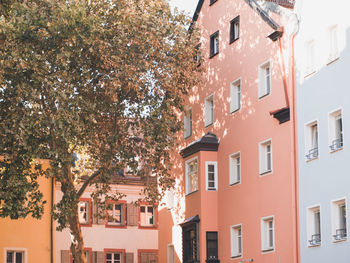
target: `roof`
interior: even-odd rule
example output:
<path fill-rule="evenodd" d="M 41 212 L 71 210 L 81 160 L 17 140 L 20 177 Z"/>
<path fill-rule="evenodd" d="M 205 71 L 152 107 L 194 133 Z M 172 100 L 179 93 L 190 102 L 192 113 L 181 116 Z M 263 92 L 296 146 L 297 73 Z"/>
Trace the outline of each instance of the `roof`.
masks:
<path fill-rule="evenodd" d="M 219 146 L 219 141 L 216 135 L 210 132 L 208 132 L 208 133 L 198 140 L 195 141 L 186 146 L 185 148 L 180 151 L 181 157 L 185 158 L 197 152 L 202 151 L 217 151 Z"/>

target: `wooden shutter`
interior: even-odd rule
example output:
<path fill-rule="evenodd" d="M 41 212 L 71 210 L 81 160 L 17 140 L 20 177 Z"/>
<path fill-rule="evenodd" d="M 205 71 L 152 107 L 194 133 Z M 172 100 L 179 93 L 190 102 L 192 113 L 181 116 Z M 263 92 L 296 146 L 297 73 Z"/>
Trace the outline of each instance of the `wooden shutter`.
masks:
<path fill-rule="evenodd" d="M 61 263 L 70 263 L 70 251 L 68 250 L 61 250 Z"/>
<path fill-rule="evenodd" d="M 128 203 L 127 206 L 127 225 L 130 226 L 137 226 L 138 224 L 138 216 L 139 218 L 138 211 L 138 206 L 134 205 L 136 204 Z"/>
<path fill-rule="evenodd" d="M 134 263 L 134 253 L 126 253 L 126 263 Z"/>
<path fill-rule="evenodd" d="M 104 207 L 102 207 L 98 205 L 97 204 L 97 208 L 96 208 L 98 212 L 98 215 L 101 216 L 105 216 L 105 212 L 103 208 Z M 106 219 L 104 218 L 97 217 L 97 224 L 101 225 L 105 225 L 105 223 Z"/>
<path fill-rule="evenodd" d="M 96 254 L 96 263 L 105 263 L 105 261 L 104 252 L 102 251 L 97 251 Z"/>
<path fill-rule="evenodd" d="M 93 224 L 97 224 L 98 223 L 97 212 L 97 204 L 94 202 L 92 202 L 92 222 Z"/>

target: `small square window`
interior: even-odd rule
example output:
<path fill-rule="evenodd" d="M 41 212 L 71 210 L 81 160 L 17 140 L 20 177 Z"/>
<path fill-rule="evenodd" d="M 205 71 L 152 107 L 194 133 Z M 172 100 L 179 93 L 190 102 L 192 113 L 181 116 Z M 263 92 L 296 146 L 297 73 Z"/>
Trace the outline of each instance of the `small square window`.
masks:
<path fill-rule="evenodd" d="M 213 124 L 214 120 L 214 104 L 213 95 L 209 95 L 205 100 L 204 105 L 204 115 L 205 127 L 209 126 L 209 125 Z"/>
<path fill-rule="evenodd" d="M 184 133 L 184 137 L 187 138 L 191 136 L 192 134 L 192 109 L 190 108 L 184 112 L 184 129 L 185 129 Z"/>
<path fill-rule="evenodd" d="M 263 218 L 261 222 L 261 231 L 262 247 L 262 251 L 265 252 L 269 251 L 274 250 L 275 245 L 274 236 L 274 218 L 272 217 L 266 217 L 268 218 Z"/>
<path fill-rule="evenodd" d="M 238 153 L 232 154 L 229 158 L 229 164 L 230 178 L 229 176 L 230 181 L 230 185 L 232 185 L 240 182 L 241 180 L 241 156 L 239 152 Z"/>
<path fill-rule="evenodd" d="M 320 245 L 321 243 L 321 225 L 320 208 L 319 206 L 315 206 L 317 207 L 308 208 L 307 220 L 307 224 L 308 242 L 309 246 L 313 246 Z"/>
<path fill-rule="evenodd" d="M 305 139 L 306 159 L 308 161 L 318 158 L 319 151 L 318 150 L 318 127 L 317 122 L 313 122 L 309 124 L 306 127 Z"/>
<path fill-rule="evenodd" d="M 347 238 L 347 221 L 346 208 L 346 204 L 345 199 L 344 199 L 332 202 L 332 234 L 333 240 L 334 242 L 339 241 L 346 240 Z"/>
<path fill-rule="evenodd" d="M 230 83 L 230 93 L 231 97 L 230 106 L 230 112 L 232 113 L 240 109 L 241 107 L 241 80 L 239 79 Z"/>
<path fill-rule="evenodd" d="M 232 258 L 241 257 L 242 255 L 242 229 L 241 225 L 234 225 L 236 226 L 231 226 L 231 256 Z"/>
<path fill-rule="evenodd" d="M 147 227 L 155 227 L 156 225 L 156 207 L 148 205 L 141 205 L 140 208 L 140 226 Z"/>
<path fill-rule="evenodd" d="M 217 190 L 217 182 L 218 178 L 217 173 L 217 162 L 206 162 L 206 176 L 207 190 Z"/>
<path fill-rule="evenodd" d="M 230 43 L 234 42 L 235 41 L 239 38 L 240 21 L 240 17 L 238 15 L 237 17 L 233 19 L 230 23 Z"/>
<path fill-rule="evenodd" d="M 259 67 L 259 73 L 258 90 L 258 94 L 259 98 L 261 98 L 270 94 L 271 90 L 271 71 L 270 62 L 268 62 L 260 66 Z"/>
<path fill-rule="evenodd" d="M 24 256 L 24 251 L 9 250 L 7 251 L 6 252 L 6 263 L 22 263 L 26 262 L 24 260 L 25 254 Z"/>
<path fill-rule="evenodd" d="M 210 36 L 210 58 L 218 54 L 219 52 L 219 31 L 216 32 Z"/>
<path fill-rule="evenodd" d="M 342 114 L 341 110 L 337 110 L 339 111 L 334 112 L 329 115 L 329 123 L 330 127 L 329 132 L 329 143 L 330 151 L 335 151 L 343 148 L 343 121 Z"/>
<path fill-rule="evenodd" d="M 271 172 L 272 170 L 272 144 L 271 140 L 270 140 L 260 143 L 259 152 L 260 157 L 259 161 L 260 167 L 260 175 Z"/>
<path fill-rule="evenodd" d="M 108 202 L 106 205 L 106 211 L 107 217 L 106 224 L 110 226 L 124 226 L 125 224 L 125 205 L 124 203 L 114 202 Z"/>

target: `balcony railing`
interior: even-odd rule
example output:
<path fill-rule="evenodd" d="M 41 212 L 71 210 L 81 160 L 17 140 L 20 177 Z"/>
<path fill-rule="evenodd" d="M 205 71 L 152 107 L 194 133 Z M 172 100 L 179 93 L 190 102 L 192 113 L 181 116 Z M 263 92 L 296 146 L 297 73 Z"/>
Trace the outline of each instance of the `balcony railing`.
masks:
<path fill-rule="evenodd" d="M 312 246 L 319 245 L 321 242 L 321 235 L 319 234 L 314 234 L 311 236 L 311 240 L 309 240 L 310 245 Z"/>
<path fill-rule="evenodd" d="M 307 160 L 311 160 L 317 158 L 318 156 L 318 148 L 312 148 L 314 149 L 310 149 L 308 153 L 306 155 Z"/>
<path fill-rule="evenodd" d="M 339 241 L 339 240 L 343 240 L 347 238 L 347 233 L 346 229 L 336 229 L 336 233 L 337 234 L 333 235 L 334 240 Z"/>
<path fill-rule="evenodd" d="M 342 148 L 343 146 L 343 142 L 342 138 L 337 139 L 333 140 L 331 145 L 329 146 L 331 150 L 331 151 L 335 151 Z"/>

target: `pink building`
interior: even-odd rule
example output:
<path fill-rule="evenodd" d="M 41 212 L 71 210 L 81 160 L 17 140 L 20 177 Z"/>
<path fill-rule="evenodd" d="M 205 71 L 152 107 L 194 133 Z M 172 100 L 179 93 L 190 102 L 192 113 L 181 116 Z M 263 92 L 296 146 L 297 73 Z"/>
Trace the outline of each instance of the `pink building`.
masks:
<path fill-rule="evenodd" d="M 158 216 L 157 207 L 149 204 L 140 202 L 136 205 L 135 202 L 142 198 L 142 191 L 145 186 L 145 181 L 138 177 L 125 177 L 119 176 L 115 182 L 111 185 L 111 192 L 125 195 L 120 201 L 107 201 L 104 212 L 92 200 L 91 195 L 93 188 L 91 187 L 87 189 L 80 200 L 79 207 L 79 218 L 84 239 L 85 250 L 88 263 L 158 263 Z M 71 238 L 68 228 L 60 232 L 56 231 L 55 236 L 55 262 L 59 263 L 74 263 L 70 251 Z M 60 185 L 56 184 L 56 201 L 60 200 L 62 196 L 60 189 Z M 101 214 L 105 213 L 105 218 L 96 217 L 97 211 Z"/>
<path fill-rule="evenodd" d="M 175 191 L 168 194 L 167 206 L 161 207 L 159 213 L 159 262 L 262 262 L 276 262 L 291 263 L 298 262 L 296 191 L 294 144 L 293 97 L 292 64 L 283 58 L 291 55 L 288 45 L 290 38 L 283 30 L 282 24 L 287 20 L 288 9 L 273 3 L 251 0 L 200 0 L 194 18 L 195 23 L 201 30 L 200 52 L 203 59 L 198 60 L 199 66 L 204 68 L 203 84 L 192 89 L 187 100 L 187 106 L 183 116 L 185 129 L 184 134 L 178 135 L 180 147 L 174 151 L 174 166 L 173 171 L 177 179 L 177 186 Z M 285 0 L 283 4 L 289 8 L 293 6 L 293 2 Z"/>

